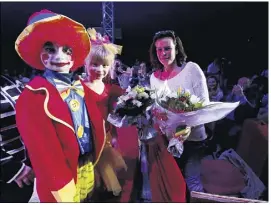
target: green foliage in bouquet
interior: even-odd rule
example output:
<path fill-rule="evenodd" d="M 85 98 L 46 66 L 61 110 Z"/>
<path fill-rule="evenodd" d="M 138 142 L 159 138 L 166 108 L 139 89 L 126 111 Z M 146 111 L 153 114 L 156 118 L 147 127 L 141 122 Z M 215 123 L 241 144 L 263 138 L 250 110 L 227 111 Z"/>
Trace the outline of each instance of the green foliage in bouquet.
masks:
<path fill-rule="evenodd" d="M 189 91 L 180 88 L 175 92 L 173 92 L 169 94 L 164 93 L 160 96 L 160 100 L 158 100 L 158 104 L 164 108 L 175 113 L 180 113 L 194 111 L 203 107 L 203 101 L 202 101 L 196 96 L 191 94 Z"/>

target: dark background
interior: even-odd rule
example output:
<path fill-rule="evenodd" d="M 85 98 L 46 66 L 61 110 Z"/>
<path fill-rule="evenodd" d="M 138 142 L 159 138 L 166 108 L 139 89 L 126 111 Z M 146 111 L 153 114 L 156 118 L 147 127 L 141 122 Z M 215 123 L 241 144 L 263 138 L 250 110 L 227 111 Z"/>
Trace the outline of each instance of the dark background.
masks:
<path fill-rule="evenodd" d="M 122 40 L 117 40 L 114 42 L 123 45 L 123 52 L 121 58 L 125 64 L 132 65 L 136 59 L 148 61 L 148 52 L 154 33 L 160 30 L 169 29 L 175 30 L 182 40 L 189 60 L 198 63 L 202 69 L 206 69 L 209 63 L 216 57 L 224 57 L 232 63 L 227 68 L 228 74 L 232 75 L 236 78 L 244 75 L 250 76 L 263 70 L 268 68 L 268 2 L 115 2 L 115 28 L 122 28 Z M 81 23 L 87 27 L 100 27 L 102 20 L 102 2 L 1 2 L 1 69 L 20 70 L 28 66 L 19 58 L 14 48 L 14 43 L 17 37 L 25 27 L 28 19 L 31 14 L 42 9 L 48 9 L 54 12 L 63 14 Z"/>

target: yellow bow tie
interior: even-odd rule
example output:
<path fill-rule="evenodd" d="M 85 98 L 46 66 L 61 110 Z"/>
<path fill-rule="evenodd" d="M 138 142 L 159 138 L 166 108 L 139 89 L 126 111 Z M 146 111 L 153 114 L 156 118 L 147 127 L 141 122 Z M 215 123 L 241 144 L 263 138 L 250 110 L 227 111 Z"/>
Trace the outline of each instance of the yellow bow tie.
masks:
<path fill-rule="evenodd" d="M 82 85 L 80 81 L 80 80 L 75 81 L 72 85 L 66 83 L 57 79 L 54 79 L 55 85 L 56 83 L 56 88 L 57 88 L 63 100 L 65 100 L 69 95 L 71 90 L 73 90 L 82 97 L 84 97 L 84 90 Z"/>

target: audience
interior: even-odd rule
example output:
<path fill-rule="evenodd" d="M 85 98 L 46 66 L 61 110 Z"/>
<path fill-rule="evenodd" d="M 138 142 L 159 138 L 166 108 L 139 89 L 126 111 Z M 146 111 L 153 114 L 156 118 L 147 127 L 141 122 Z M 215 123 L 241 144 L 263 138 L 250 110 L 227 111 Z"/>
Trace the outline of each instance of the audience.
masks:
<path fill-rule="evenodd" d="M 214 102 L 222 101 L 222 100 L 224 96 L 222 89 L 220 87 L 219 81 L 216 76 L 211 76 L 207 77 L 207 83 L 209 94 L 210 101 L 216 101 Z"/>

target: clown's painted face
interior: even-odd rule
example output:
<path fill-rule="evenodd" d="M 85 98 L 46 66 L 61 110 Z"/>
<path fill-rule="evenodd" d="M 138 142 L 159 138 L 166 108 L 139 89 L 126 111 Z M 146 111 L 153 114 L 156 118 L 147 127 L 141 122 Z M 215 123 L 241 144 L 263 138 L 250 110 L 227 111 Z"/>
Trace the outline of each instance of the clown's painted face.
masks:
<path fill-rule="evenodd" d="M 66 46 L 60 46 L 51 42 L 46 42 L 43 47 L 40 57 L 41 57 L 41 60 L 44 66 L 48 69 L 58 72 L 68 73 L 74 64 L 74 62 L 72 56 L 72 50 L 70 47 Z"/>

